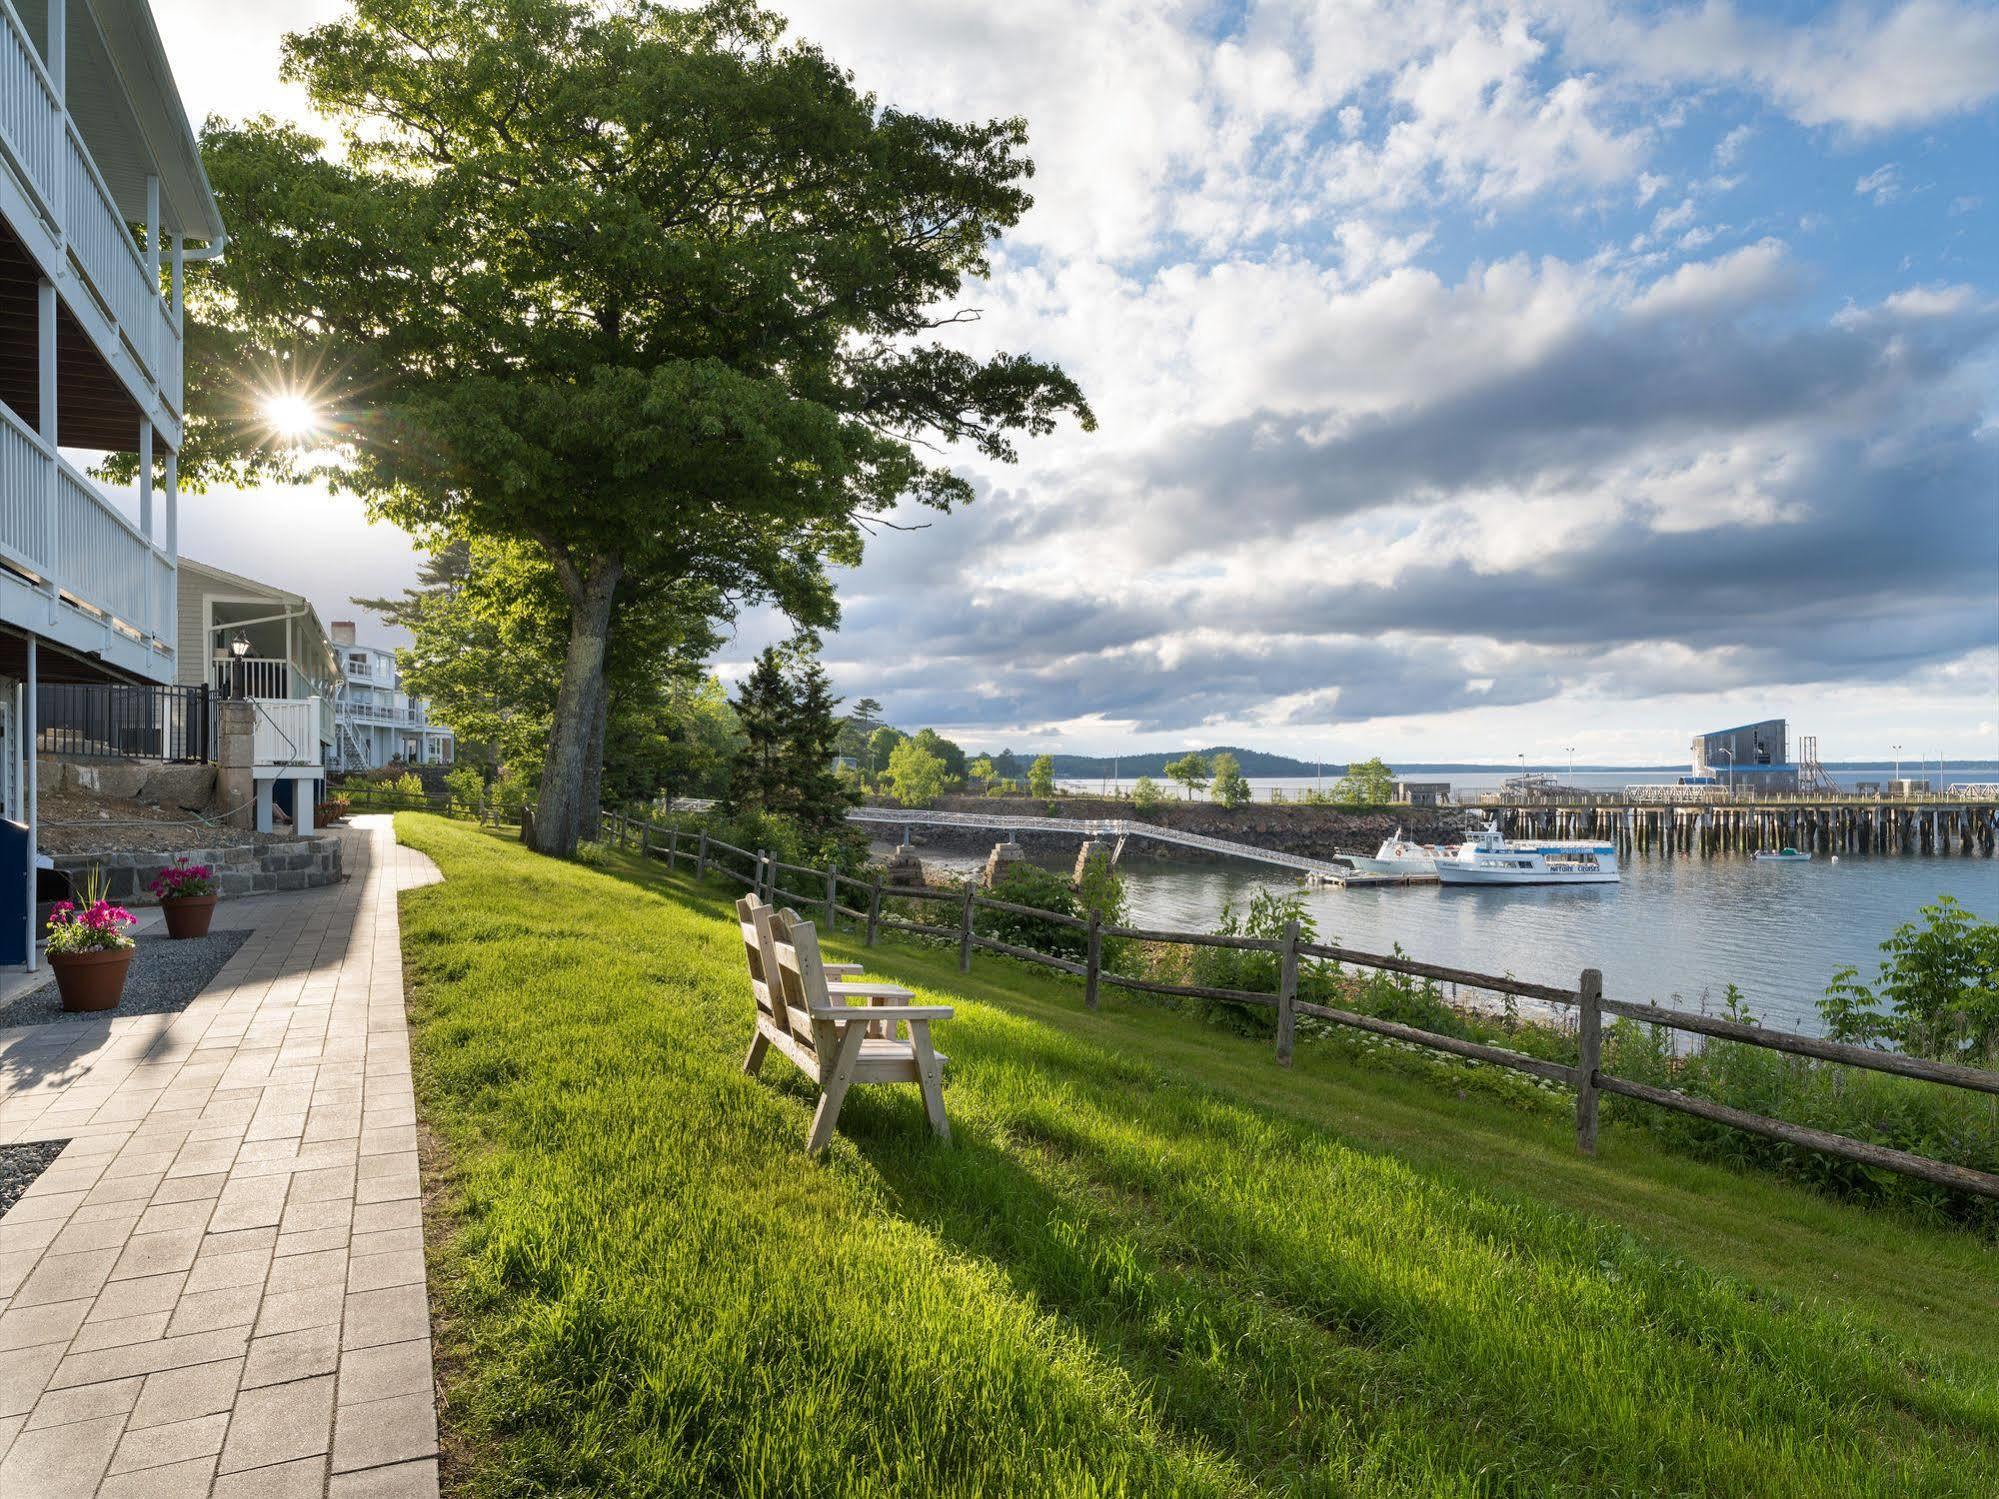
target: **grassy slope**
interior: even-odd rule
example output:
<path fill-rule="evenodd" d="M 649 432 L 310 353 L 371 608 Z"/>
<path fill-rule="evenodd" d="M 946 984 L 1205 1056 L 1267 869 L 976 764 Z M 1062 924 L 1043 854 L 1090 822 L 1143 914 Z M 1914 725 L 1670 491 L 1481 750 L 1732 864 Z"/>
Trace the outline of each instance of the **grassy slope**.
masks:
<path fill-rule="evenodd" d="M 964 980 L 944 957 L 902 948 L 869 954 L 875 968 L 960 1005 L 944 1034 L 955 1145 L 932 1144 L 913 1088 L 857 1090 L 823 1164 L 800 1155 L 810 1092 L 780 1057 L 754 1082 L 736 1070 L 750 1028 L 736 936 L 719 892 L 623 867 L 609 874 L 540 859 L 464 825 L 401 815 L 398 829 L 443 866 L 447 883 L 403 897 L 421 1109 L 452 1163 L 430 1252 L 453 1362 L 446 1403 L 460 1477 L 474 1493 L 683 1493 L 1969 1493 L 1999 1465 L 1999 1317 L 1991 1252 L 1972 1242 L 1662 1154 L 1648 1140 L 1611 1130 L 1598 1161 L 1576 1159 L 1561 1121 L 1307 1049 L 1287 1074 L 1257 1045 L 1150 1007 L 1081 1014 L 1072 988 L 992 959 Z"/>

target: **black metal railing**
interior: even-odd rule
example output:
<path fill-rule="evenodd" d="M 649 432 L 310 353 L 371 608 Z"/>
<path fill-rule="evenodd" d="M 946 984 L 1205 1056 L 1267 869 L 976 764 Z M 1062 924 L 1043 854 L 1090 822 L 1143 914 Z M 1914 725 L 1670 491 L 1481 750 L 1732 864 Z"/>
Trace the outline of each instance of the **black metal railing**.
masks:
<path fill-rule="evenodd" d="M 175 762 L 202 763 L 212 759 L 213 725 L 210 688 L 203 686 L 82 684 L 44 684 L 39 685 L 36 702 L 38 747 L 41 752 L 75 757 L 138 758 Z"/>

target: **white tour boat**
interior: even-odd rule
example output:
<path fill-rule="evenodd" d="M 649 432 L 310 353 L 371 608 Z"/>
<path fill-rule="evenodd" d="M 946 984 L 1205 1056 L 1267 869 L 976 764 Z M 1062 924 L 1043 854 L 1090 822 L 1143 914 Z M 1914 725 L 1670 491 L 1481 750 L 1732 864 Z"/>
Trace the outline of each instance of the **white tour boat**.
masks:
<path fill-rule="evenodd" d="M 1486 826 L 1470 842 L 1440 853 L 1433 863 L 1440 882 L 1445 885 L 1598 884 L 1620 882 L 1615 844 L 1584 841 L 1508 841 L 1495 826 Z"/>
<path fill-rule="evenodd" d="M 1339 853 L 1336 857 L 1363 872 L 1400 875 L 1427 874 L 1433 871 L 1439 858 L 1447 857 L 1456 851 L 1450 845 L 1420 844 L 1408 840 L 1399 827 L 1390 838 L 1383 841 L 1373 857 L 1360 854 Z"/>
<path fill-rule="evenodd" d="M 1809 862 L 1813 855 L 1808 851 L 1802 851 L 1792 847 L 1786 847 L 1779 850 L 1766 849 L 1757 851 L 1754 855 L 1754 859 L 1759 862 Z"/>

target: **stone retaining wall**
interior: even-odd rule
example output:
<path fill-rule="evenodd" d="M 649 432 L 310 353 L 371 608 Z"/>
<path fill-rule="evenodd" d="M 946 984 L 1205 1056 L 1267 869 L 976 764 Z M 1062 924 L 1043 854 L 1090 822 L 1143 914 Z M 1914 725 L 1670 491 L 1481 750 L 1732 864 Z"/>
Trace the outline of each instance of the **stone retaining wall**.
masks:
<path fill-rule="evenodd" d="M 55 855 L 54 867 L 70 875 L 80 891 L 93 865 L 101 869 L 108 882 L 110 899 L 129 906 L 154 903 L 146 885 L 166 866 L 178 859 L 215 868 L 223 896 L 304 890 L 334 884 L 343 877 L 341 838 L 327 834 L 300 839 L 247 844 L 174 854 L 152 851 Z"/>
<path fill-rule="evenodd" d="M 1122 819 L 1147 822 L 1302 856 L 1326 858 L 1341 850 L 1371 853 L 1398 828 L 1417 842 L 1457 842 L 1462 836 L 1464 813 L 1432 808 L 1400 808 L 1362 811 L 1322 805 L 1256 803 L 1233 809 L 1205 801 L 1179 800 L 1176 790 L 1172 798 L 1142 811 L 1127 799 L 1066 795 L 1049 800 L 1020 797 L 991 798 L 949 793 L 934 804 L 938 810 L 978 814 L 1046 816 L 1074 819 Z M 914 824 L 910 841 L 916 847 L 944 852 L 984 854 L 1009 837 L 1005 831 Z M 1025 830 L 1014 837 L 1036 856 L 1069 860 L 1075 856 L 1078 836 Z M 1198 849 L 1134 839 L 1127 852 L 1148 858 L 1211 861 L 1217 856 Z M 869 830 L 876 839 L 900 841 L 901 828 L 880 825 Z M 893 805 L 874 798 L 873 805 Z"/>

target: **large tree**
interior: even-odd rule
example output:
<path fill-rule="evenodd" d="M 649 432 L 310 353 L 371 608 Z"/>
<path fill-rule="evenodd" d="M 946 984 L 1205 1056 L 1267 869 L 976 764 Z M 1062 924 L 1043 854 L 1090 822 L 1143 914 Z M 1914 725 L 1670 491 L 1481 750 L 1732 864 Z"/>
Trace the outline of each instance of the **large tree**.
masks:
<path fill-rule="evenodd" d="M 463 754 L 506 767 L 512 778 L 540 779 L 557 706 L 567 633 L 567 606 L 547 557 L 531 545 L 481 539 L 434 552 L 421 569 L 418 585 L 398 597 L 354 600 L 410 634 L 412 644 L 399 652 L 404 688 L 429 700 L 434 716 L 457 731 Z M 595 828 L 604 780 L 619 802 L 646 798 L 659 790 L 681 795 L 691 778 L 713 791 L 714 744 L 688 754 L 689 744 L 730 738 L 733 723 L 692 723 L 727 713 L 726 700 L 700 690 L 702 662 L 717 642 L 713 624 L 727 602 L 694 590 L 627 590 L 617 600 L 605 670 L 607 686 L 585 789 L 585 824 Z"/>
<path fill-rule="evenodd" d="M 1023 121 L 959 123 L 885 109 L 812 45 L 784 41 L 782 20 L 744 0 L 677 10 L 639 0 L 357 0 L 347 17 L 286 39 L 283 71 L 342 132 L 337 148 L 268 119 L 206 132 L 207 163 L 233 232 L 229 256 L 205 273 L 198 304 L 239 367 L 315 370 L 340 456 L 331 477 L 365 495 L 375 511 L 425 536 L 505 539 L 533 545 L 547 560 L 568 616 L 535 837 L 546 852 L 573 848 L 606 711 L 604 663 L 620 593 L 689 590 L 742 602 L 771 599 L 808 626 L 836 617 L 824 565 L 857 561 L 866 531 L 905 502 L 946 509 L 971 497 L 970 483 L 930 454 L 953 443 L 1010 462 L 1015 432 L 1046 433 L 1065 412 L 1092 424 L 1080 391 L 1055 367 L 1006 353 L 979 360 L 940 335 L 972 314 L 952 306 L 967 279 L 986 275 L 988 245 L 1029 206 Z"/>

